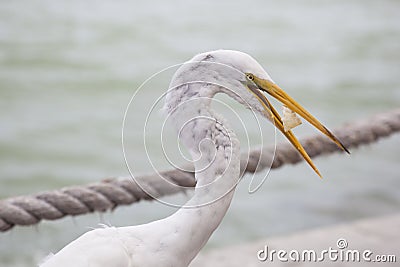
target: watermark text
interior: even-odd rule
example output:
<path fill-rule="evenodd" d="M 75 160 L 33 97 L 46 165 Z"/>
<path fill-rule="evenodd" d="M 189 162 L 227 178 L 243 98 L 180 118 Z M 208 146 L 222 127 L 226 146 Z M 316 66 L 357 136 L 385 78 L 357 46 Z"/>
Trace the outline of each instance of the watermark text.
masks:
<path fill-rule="evenodd" d="M 336 247 L 329 247 L 320 251 L 312 249 L 297 250 L 295 249 L 289 251 L 281 249 L 280 250 L 270 249 L 267 245 L 262 249 L 257 252 L 257 257 L 259 261 L 263 262 L 267 261 L 272 262 L 276 261 L 285 262 L 322 262 L 326 261 L 339 262 L 386 262 L 393 263 L 397 261 L 396 255 L 389 255 L 375 254 L 369 249 L 364 250 L 352 249 L 348 249 L 348 245 L 347 240 L 343 238 L 339 238 L 336 243 Z"/>

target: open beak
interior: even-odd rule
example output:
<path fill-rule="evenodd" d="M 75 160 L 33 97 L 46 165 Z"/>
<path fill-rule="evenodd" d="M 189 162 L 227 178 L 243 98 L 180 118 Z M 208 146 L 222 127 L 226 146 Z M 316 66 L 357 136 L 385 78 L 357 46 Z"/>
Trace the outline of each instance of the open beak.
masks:
<path fill-rule="evenodd" d="M 262 91 L 266 92 L 275 98 L 291 110 L 306 120 L 329 138 L 340 148 L 348 153 L 350 153 L 344 145 L 324 126 L 313 116 L 276 84 L 271 81 L 262 79 L 252 75 L 253 81 L 254 84 L 248 84 L 248 88 L 254 93 L 264 107 L 269 116 L 276 126 L 286 137 L 298 151 L 302 156 L 319 176 L 322 177 L 320 173 L 305 150 L 291 130 L 287 131 L 284 130 L 283 122 L 279 114 L 264 95 L 260 92 Z"/>

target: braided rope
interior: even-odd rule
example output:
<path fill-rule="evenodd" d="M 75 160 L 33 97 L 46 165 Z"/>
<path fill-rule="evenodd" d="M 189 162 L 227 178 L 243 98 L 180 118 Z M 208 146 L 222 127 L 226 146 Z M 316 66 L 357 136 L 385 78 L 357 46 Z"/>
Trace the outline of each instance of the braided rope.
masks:
<path fill-rule="evenodd" d="M 57 190 L 44 192 L 28 196 L 11 197 L 0 201 L 0 231 L 4 232 L 16 225 L 31 225 L 39 223 L 42 219 L 55 220 L 68 215 L 72 216 L 94 212 L 102 212 L 113 209 L 120 205 L 126 205 L 145 200 L 150 200 L 157 197 L 174 194 L 195 186 L 194 173 L 177 170 L 170 170 L 156 174 L 138 177 L 136 178 L 140 186 L 130 178 L 123 179 L 113 178 L 107 179 L 100 182 L 86 185 L 68 187 Z M 386 137 L 400 131 L 400 109 L 396 109 L 389 112 L 377 115 L 358 122 L 352 122 L 333 132 L 347 148 L 353 148 L 375 142 L 380 138 Z M 288 143 L 278 145 L 276 151 L 270 147 L 256 149 L 242 155 L 241 166 L 242 173 L 249 172 L 253 173 L 269 167 L 278 168 L 285 164 L 293 164 L 303 161 L 299 153 Z M 340 151 L 335 144 L 322 135 L 303 138 L 301 142 L 309 155 L 313 157 Z M 160 180 L 160 175 L 164 178 Z"/>

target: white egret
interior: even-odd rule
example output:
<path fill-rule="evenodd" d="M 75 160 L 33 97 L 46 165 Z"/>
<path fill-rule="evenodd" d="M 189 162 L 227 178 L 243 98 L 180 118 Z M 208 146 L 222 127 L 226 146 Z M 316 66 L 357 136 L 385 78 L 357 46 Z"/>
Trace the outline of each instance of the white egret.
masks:
<path fill-rule="evenodd" d="M 282 118 L 262 93 L 265 92 L 277 99 L 287 108 L 304 118 L 332 140 L 342 149 L 347 151 L 337 138 L 315 118 L 273 82 L 265 70 L 249 55 L 238 51 L 218 50 L 197 55 L 178 69 L 173 78 L 168 92 L 166 96 L 165 109 L 178 132 L 181 143 L 187 147 L 194 161 L 195 169 L 196 186 L 193 197 L 181 208 L 169 217 L 142 225 L 122 227 L 109 227 L 92 230 L 84 234 L 47 259 L 40 267 L 61 267 L 65 266 L 86 267 L 171 266 L 175 267 L 188 266 L 208 240 L 223 218 L 231 202 L 236 185 L 240 178 L 240 153 L 239 142 L 233 133 L 220 116 L 214 113 L 210 106 L 212 97 L 219 92 L 224 93 L 270 120 L 283 133 L 319 176 L 318 171 L 307 154 L 290 129 L 284 129 Z"/>

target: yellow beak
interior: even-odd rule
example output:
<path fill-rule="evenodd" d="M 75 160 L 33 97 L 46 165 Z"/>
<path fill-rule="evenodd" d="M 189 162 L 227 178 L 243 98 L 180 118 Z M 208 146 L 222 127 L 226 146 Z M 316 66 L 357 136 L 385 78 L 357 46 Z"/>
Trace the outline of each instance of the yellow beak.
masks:
<path fill-rule="evenodd" d="M 260 90 L 268 93 L 290 109 L 302 117 L 319 130 L 335 143 L 340 148 L 348 153 L 350 153 L 344 145 L 324 126 L 313 116 L 276 84 L 268 80 L 261 79 L 251 74 L 246 75 L 250 75 L 252 81 L 256 86 L 252 84 L 248 84 L 248 88 L 253 92 L 265 109 L 269 116 L 276 126 L 287 138 L 303 157 L 318 175 L 322 177 L 320 173 L 303 147 L 291 130 L 285 131 L 283 126 L 283 122 L 279 114 Z"/>

